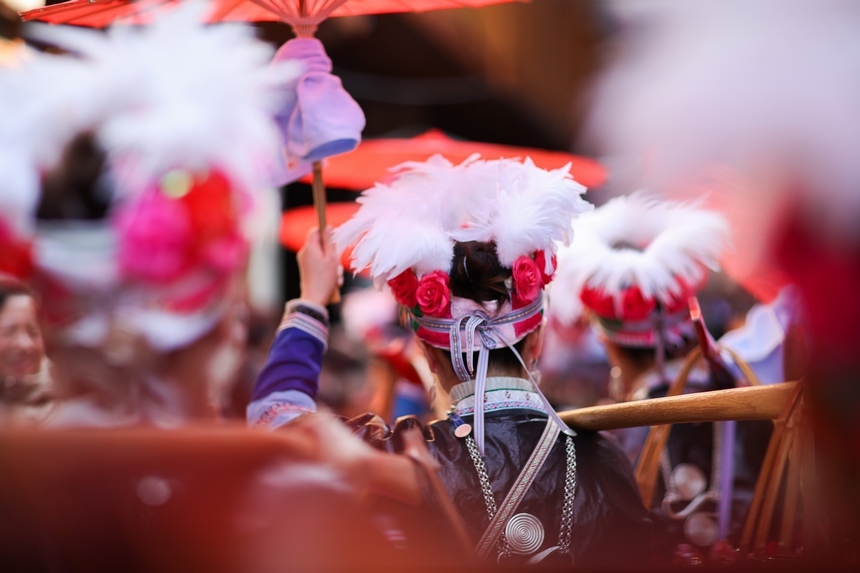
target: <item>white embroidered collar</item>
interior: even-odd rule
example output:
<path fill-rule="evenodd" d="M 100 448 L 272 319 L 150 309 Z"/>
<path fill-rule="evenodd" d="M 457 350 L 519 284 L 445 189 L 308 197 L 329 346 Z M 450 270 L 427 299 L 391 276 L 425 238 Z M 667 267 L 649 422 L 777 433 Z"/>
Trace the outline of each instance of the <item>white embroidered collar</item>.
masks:
<path fill-rule="evenodd" d="M 484 401 L 484 412 L 511 409 L 530 409 L 542 412 L 546 411 L 540 398 L 529 380 L 512 377 L 489 377 L 487 380 Z M 475 394 L 475 381 L 467 381 L 453 387 L 450 393 L 452 408 L 459 416 L 470 415 L 474 414 Z"/>

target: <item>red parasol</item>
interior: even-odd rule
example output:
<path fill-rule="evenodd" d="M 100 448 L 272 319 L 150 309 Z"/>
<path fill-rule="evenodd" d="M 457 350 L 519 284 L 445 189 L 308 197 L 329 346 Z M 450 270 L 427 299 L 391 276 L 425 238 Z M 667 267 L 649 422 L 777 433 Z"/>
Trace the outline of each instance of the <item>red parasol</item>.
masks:
<path fill-rule="evenodd" d="M 312 36 L 318 24 L 329 17 L 334 17 L 406 12 L 418 12 L 442 9 L 482 6 L 508 2 L 512 0 L 209 0 L 212 7 L 208 20 L 212 22 L 223 21 L 243 21 L 247 22 L 280 21 L 290 24 L 299 37 Z M 70 24 L 93 27 L 104 27 L 113 23 L 146 24 L 166 7 L 177 4 L 180 0 L 70 0 L 63 3 L 22 12 L 22 20 L 36 20 L 57 24 Z"/>
<path fill-rule="evenodd" d="M 283 214 L 279 236 L 281 244 L 291 251 L 298 252 L 306 240 L 309 230 L 318 226 L 318 218 L 314 207 L 308 206 L 304 206 L 289 209 Z M 344 203 L 334 203 L 326 205 L 326 218 L 330 227 L 335 228 L 347 221 L 359 209 L 359 204 L 351 202 Z M 347 249 L 342 256 L 342 263 L 345 268 L 349 268 L 351 249 Z"/>
<path fill-rule="evenodd" d="M 578 182 L 590 188 L 598 187 L 606 181 L 607 175 L 606 169 L 596 161 L 583 157 L 563 152 L 467 141 L 453 139 L 435 128 L 411 139 L 396 138 L 364 140 L 355 151 L 331 157 L 326 160 L 323 181 L 326 186 L 344 189 L 361 190 L 371 188 L 377 182 L 388 182 L 395 176 L 391 168 L 407 161 L 423 161 L 435 154 L 440 154 L 456 164 L 476 153 L 487 159 L 531 157 L 537 166 L 546 169 L 557 169 L 571 162 L 571 173 Z M 311 183 L 311 177 L 302 178 L 302 182 Z"/>

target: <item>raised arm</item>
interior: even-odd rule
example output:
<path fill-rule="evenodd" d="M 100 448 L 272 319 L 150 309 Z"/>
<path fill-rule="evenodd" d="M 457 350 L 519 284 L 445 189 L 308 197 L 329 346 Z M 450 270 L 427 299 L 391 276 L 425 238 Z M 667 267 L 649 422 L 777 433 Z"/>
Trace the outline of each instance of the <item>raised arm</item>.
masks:
<path fill-rule="evenodd" d="M 273 429 L 281 426 L 303 413 L 315 411 L 320 370 L 328 339 L 328 313 L 325 307 L 338 285 L 339 275 L 338 260 L 331 238 L 331 231 L 327 228 L 321 241 L 318 229 L 313 229 L 298 256 L 300 274 L 301 298 L 289 301 L 265 365 L 256 381 L 247 413 L 249 425 Z"/>

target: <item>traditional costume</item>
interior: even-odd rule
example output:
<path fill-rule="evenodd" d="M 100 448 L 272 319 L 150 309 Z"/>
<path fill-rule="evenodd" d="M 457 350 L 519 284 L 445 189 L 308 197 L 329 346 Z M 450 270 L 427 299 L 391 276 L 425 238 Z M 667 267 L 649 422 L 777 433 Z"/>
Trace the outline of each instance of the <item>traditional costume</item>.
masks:
<path fill-rule="evenodd" d="M 285 96 L 283 84 L 299 72 L 287 62 L 271 64 L 271 48 L 255 39 L 252 29 L 234 25 L 210 27 L 201 23 L 205 6 L 197 4 L 170 13 L 144 29 L 117 27 L 104 34 L 90 30 L 40 29 L 41 39 L 74 55 L 36 55 L 19 69 L 0 70 L 0 102 L 10 113 L 0 129 L 0 270 L 32 282 L 42 293 L 47 326 L 62 348 L 81 351 L 68 353 L 70 360 L 87 352 L 96 363 L 104 360 L 129 378 L 119 385 L 111 376 L 89 376 L 92 387 L 53 413 L 50 422 L 60 426 L 147 422 L 173 426 L 185 416 L 175 381 L 161 380 L 152 372 L 153 357 L 187 347 L 211 331 L 238 303 L 233 293 L 245 267 L 258 196 L 270 190 L 281 142 L 274 116 Z M 107 413 L 95 395 L 118 394 L 125 407 Z"/>
<path fill-rule="evenodd" d="M 728 224 L 720 214 L 692 205 L 657 200 L 641 192 L 613 199 L 574 222 L 575 240 L 571 246 L 560 251 L 558 276 L 551 289 L 551 313 L 561 323 L 574 321 L 585 308 L 593 325 L 618 363 L 613 370 L 620 373 L 610 383 L 611 396 L 619 402 L 664 396 L 679 374 L 687 352 L 697 344 L 688 300 L 706 283 L 709 268 L 716 270 L 718 258 L 728 242 Z M 679 425 L 673 428 L 659 468 L 663 484 L 653 508 L 659 522 L 656 551 L 666 559 L 679 544 L 689 543 L 704 551 L 720 540 L 739 535 L 769 435 L 768 423 L 740 423 L 735 436 L 734 422 Z M 701 365 L 689 371 L 684 392 L 706 391 L 736 385 L 730 373 L 727 380 Z M 648 434 L 648 428 L 632 428 L 616 432 L 629 457 L 635 464 Z"/>
<path fill-rule="evenodd" d="M 487 161 L 474 157 L 457 166 L 437 156 L 424 163 L 405 164 L 395 182 L 370 189 L 360 198 L 361 210 L 334 233 L 340 248 L 353 245 L 354 269 L 368 268 L 376 283 L 387 283 L 406 312 L 417 337 L 426 344 L 450 352 L 453 371 L 462 382 L 451 390 L 452 407 L 448 419 L 423 426 L 414 418 L 401 418 L 392 429 L 370 414 L 348 421 L 373 446 L 397 453 L 403 449 L 403 430 L 420 426 L 433 458 L 440 464 L 440 479 L 460 512 L 481 559 L 534 563 L 549 557 L 583 565 L 633 564 L 645 557 L 650 524 L 622 452 L 602 435 L 572 430 L 560 421 L 530 372 L 526 378 L 488 376 L 489 351 L 512 352 L 526 373 L 530 370 L 514 346 L 542 324 L 543 288 L 551 281 L 555 268 L 556 241 L 570 242 L 570 219 L 591 207 L 578 197 L 584 190 L 564 169 L 549 171 L 536 168 L 530 161 Z M 320 363 L 326 342 L 326 315 L 324 309 L 300 300 L 290 303 L 266 365 L 258 381 L 249 411 L 250 424 L 276 428 L 302 412 L 313 411 Z M 455 258 L 456 245 L 469 241 L 491 244 L 500 265 L 508 274 L 503 301 L 477 301 L 452 294 L 454 271 L 468 277 L 468 260 Z"/>

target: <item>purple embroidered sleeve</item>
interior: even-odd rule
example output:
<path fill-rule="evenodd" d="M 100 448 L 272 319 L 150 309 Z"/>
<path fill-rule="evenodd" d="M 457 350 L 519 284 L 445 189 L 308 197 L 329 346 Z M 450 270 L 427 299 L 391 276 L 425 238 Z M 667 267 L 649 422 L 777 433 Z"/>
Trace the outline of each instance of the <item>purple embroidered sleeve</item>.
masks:
<path fill-rule="evenodd" d="M 271 347 L 267 361 L 256 382 L 252 395 L 252 401 L 259 401 L 276 392 L 298 391 L 313 399 L 317 398 L 318 382 L 325 345 L 320 336 L 308 332 L 299 326 L 290 325 L 279 331 Z M 317 325 L 322 332 L 326 329 L 321 325 Z M 304 321 L 312 320 L 302 316 Z"/>

